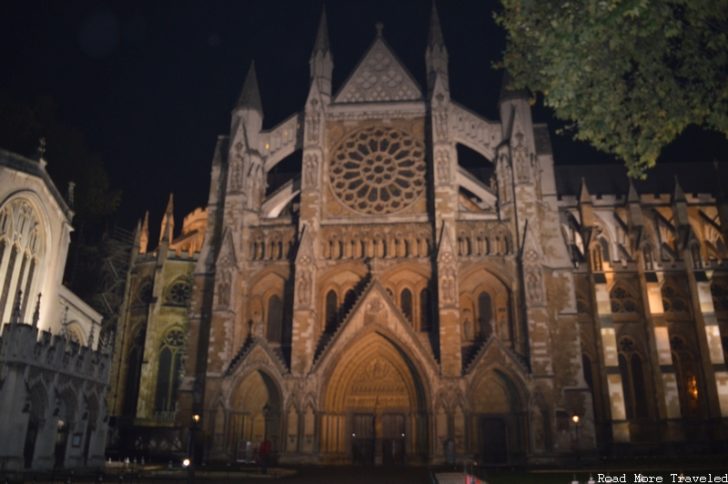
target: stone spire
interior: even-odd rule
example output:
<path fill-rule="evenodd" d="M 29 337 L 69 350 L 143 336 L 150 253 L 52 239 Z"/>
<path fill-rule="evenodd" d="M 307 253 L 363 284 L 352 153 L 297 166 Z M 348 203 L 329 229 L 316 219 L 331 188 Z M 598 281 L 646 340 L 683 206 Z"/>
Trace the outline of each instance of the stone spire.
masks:
<path fill-rule="evenodd" d="M 259 90 L 254 60 L 252 61 L 245 80 L 237 105 L 238 108 L 248 108 L 262 113 L 262 103 Z"/>
<path fill-rule="evenodd" d="M 513 87 L 513 78 L 509 72 L 504 70 L 502 79 L 501 88 L 499 96 L 499 103 L 503 103 L 505 101 L 516 99 L 528 99 L 529 96 L 527 90 L 522 88 L 518 89 Z"/>
<path fill-rule="evenodd" d="M 174 194 L 170 193 L 167 206 L 164 214 L 162 220 L 159 240 L 160 244 L 164 241 L 171 243 L 173 239 L 174 227 L 173 202 L 173 195 Z"/>
<path fill-rule="evenodd" d="M 38 293 L 38 295 L 35 309 L 33 315 L 32 322 L 32 326 L 37 328 L 39 320 L 40 316 L 40 311 L 41 293 Z"/>
<path fill-rule="evenodd" d="M 333 67 L 333 58 L 330 49 L 326 13 L 325 8 L 323 8 L 312 53 L 309 61 L 311 82 L 315 84 L 322 96 L 329 99 L 331 95 L 331 83 Z"/>
<path fill-rule="evenodd" d="M 148 251 L 149 235 L 149 213 L 148 209 L 145 213 L 143 221 L 141 227 L 139 238 L 139 253 L 144 254 Z"/>
<path fill-rule="evenodd" d="M 636 251 L 640 248 L 644 225 L 643 217 L 639 194 L 637 192 L 632 179 L 630 177 L 628 180 L 629 185 L 627 199 L 627 203 L 629 218 L 628 222 L 632 241 L 632 250 Z"/>
<path fill-rule="evenodd" d="M 20 323 L 21 317 L 21 308 L 22 294 L 22 290 L 18 289 L 17 296 L 15 299 L 15 303 L 11 313 L 10 323 Z"/>
<path fill-rule="evenodd" d="M 448 75 L 448 55 L 441 28 L 440 21 L 435 2 L 433 0 L 430 20 L 430 24 L 428 36 L 428 42 L 426 50 L 426 60 L 428 84 L 428 89 L 432 91 L 436 80 L 440 80 L 445 84 L 444 89 L 449 90 Z"/>

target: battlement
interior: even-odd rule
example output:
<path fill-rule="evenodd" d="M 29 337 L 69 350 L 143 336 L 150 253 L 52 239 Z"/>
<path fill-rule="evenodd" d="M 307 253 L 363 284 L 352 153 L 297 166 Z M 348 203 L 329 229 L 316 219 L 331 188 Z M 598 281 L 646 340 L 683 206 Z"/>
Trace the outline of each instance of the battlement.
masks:
<path fill-rule="evenodd" d="M 39 331 L 37 327 L 24 323 L 9 323 L 4 325 L 0 340 L 0 361 L 6 364 L 27 365 L 58 372 L 58 373 L 80 377 L 105 385 L 108 380 L 108 376 L 110 364 L 110 352 L 107 345 L 99 345 L 99 349 L 95 350 L 88 346 L 84 346 L 60 334 L 53 334 L 48 331 Z"/>

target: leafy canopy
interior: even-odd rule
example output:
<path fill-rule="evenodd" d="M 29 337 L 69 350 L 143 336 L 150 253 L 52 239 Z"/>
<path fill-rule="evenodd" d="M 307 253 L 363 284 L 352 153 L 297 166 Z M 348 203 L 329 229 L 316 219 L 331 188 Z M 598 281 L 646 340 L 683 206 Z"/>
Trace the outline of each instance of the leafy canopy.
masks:
<path fill-rule="evenodd" d="M 728 137 L 728 0 L 501 0 L 504 10 L 496 15 L 497 22 L 506 29 L 508 38 L 502 65 L 512 77 L 512 88 L 526 88 L 543 96 L 544 105 L 553 109 L 556 116 L 565 121 L 576 139 L 586 141 L 602 151 L 611 153 L 624 160 L 630 176 L 644 178 L 647 169 L 654 165 L 662 149 L 691 124 L 717 130 Z"/>

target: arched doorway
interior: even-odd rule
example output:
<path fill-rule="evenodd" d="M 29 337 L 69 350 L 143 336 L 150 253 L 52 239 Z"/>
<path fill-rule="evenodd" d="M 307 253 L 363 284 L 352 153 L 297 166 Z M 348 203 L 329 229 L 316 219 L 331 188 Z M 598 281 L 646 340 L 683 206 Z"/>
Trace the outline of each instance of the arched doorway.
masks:
<path fill-rule="evenodd" d="M 340 356 L 332 371 L 324 392 L 324 409 L 321 420 L 321 451 L 325 460 L 354 463 L 364 465 L 392 465 L 424 461 L 426 457 L 428 439 L 427 414 L 425 404 L 425 390 L 410 358 L 398 347 L 381 334 L 373 332 L 358 339 L 355 345 Z"/>
<path fill-rule="evenodd" d="M 282 400 L 281 393 L 277 384 L 269 374 L 261 370 L 255 370 L 243 378 L 238 385 L 231 398 L 230 415 L 230 425 L 232 441 L 232 448 L 238 461 L 250 461 L 255 460 L 257 449 L 264 440 L 271 441 L 273 453 L 280 449 L 281 437 L 281 428 Z"/>
<path fill-rule="evenodd" d="M 473 454 L 478 456 L 478 460 L 485 465 L 503 465 L 516 462 L 524 456 L 524 450 L 526 418 L 522 401 L 511 379 L 499 371 L 493 370 L 486 373 L 473 383 L 471 400 L 472 406 L 472 413 L 470 425 L 471 433 L 471 450 Z"/>

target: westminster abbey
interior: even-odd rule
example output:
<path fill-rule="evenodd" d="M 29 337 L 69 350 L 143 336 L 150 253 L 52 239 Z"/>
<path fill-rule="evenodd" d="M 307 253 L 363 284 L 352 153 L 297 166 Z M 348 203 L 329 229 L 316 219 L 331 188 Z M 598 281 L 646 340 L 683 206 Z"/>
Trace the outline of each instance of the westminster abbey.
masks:
<path fill-rule="evenodd" d="M 555 166 L 547 126 L 533 123 L 528 97 L 503 85 L 497 119 L 487 120 L 450 98 L 448 56 L 437 13 L 433 8 L 426 51 L 427 86 L 420 86 L 388 45 L 380 24 L 366 53 L 337 92 L 332 91 L 333 62 L 324 14 L 310 56 L 310 86 L 304 108 L 271 129 L 262 129 L 262 105 L 255 68 L 251 66 L 231 118 L 230 134 L 219 136 L 212 161 L 208 206 L 190 214 L 176 233 L 171 198 L 155 249 L 150 245 L 148 217 L 139 227 L 116 342 L 110 404 L 117 439 L 132 443 L 138 455 L 185 453 L 190 439 L 197 455 L 209 462 L 246 460 L 262 440 L 270 440 L 279 462 L 391 464 L 474 459 L 486 464 L 547 463 L 600 452 L 723 446 L 728 438 L 728 271 L 728 201 L 719 188 L 695 177 L 700 170 L 725 183 L 725 169 L 692 165 L 685 177 L 668 166 L 658 167 L 646 182 L 630 183 L 621 166 Z M 463 152 L 480 160 L 478 167 L 460 160 Z"/>

